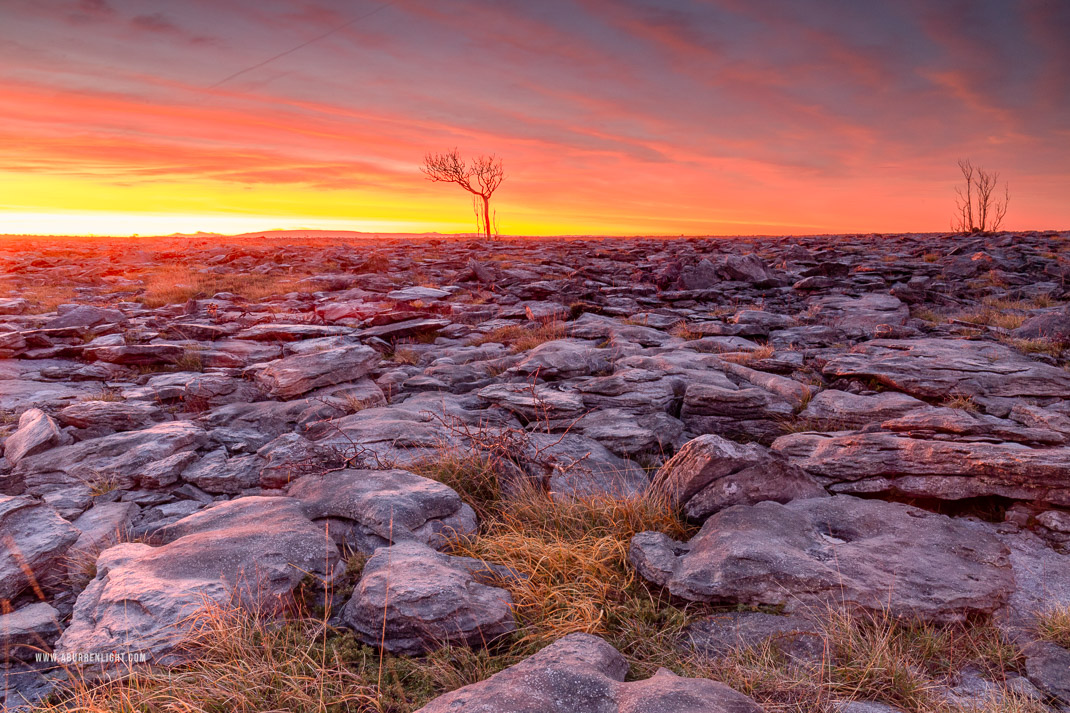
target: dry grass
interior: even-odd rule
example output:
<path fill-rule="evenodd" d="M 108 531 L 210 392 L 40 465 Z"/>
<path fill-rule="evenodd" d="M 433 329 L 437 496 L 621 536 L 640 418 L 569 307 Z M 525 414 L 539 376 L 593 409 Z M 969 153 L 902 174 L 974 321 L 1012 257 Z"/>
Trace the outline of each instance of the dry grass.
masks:
<path fill-rule="evenodd" d="M 931 309 L 927 308 L 917 308 L 912 311 L 911 316 L 913 317 L 934 325 L 939 324 L 944 321 L 944 318 Z"/>
<path fill-rule="evenodd" d="M 479 337 L 475 344 L 499 343 L 508 345 L 514 353 L 524 352 L 549 341 L 565 338 L 567 334 L 564 324 L 553 320 L 532 325 L 511 325 L 495 329 Z"/>
<path fill-rule="evenodd" d="M 154 308 L 171 304 L 181 304 L 191 299 L 208 297 L 221 292 L 230 292 L 254 302 L 296 291 L 311 289 L 306 275 L 265 275 L 235 272 L 226 274 L 209 273 L 197 271 L 187 266 L 171 264 L 127 275 L 132 279 L 139 280 L 144 286 L 144 291 L 137 300 L 146 306 Z"/>
<path fill-rule="evenodd" d="M 478 536 L 453 543 L 456 553 L 508 566 L 526 576 L 501 582 L 512 594 L 520 624 L 519 641 L 533 645 L 543 645 L 571 632 L 584 632 L 602 635 L 619 644 L 628 656 L 639 646 L 649 651 L 654 643 L 629 634 L 630 628 L 643 622 L 633 614 L 644 611 L 663 625 L 666 618 L 675 620 L 682 627 L 684 619 L 675 608 L 658 606 L 659 597 L 644 587 L 626 561 L 631 537 L 641 531 L 656 530 L 684 540 L 694 532 L 667 504 L 654 497 L 618 498 L 603 496 L 558 501 L 534 487 L 513 495 L 491 520 L 485 521 Z M 651 665 L 648 657 L 634 662 L 644 669 Z"/>
<path fill-rule="evenodd" d="M 125 678 L 117 681 L 95 682 L 75 674 L 68 693 L 34 709 L 40 713 L 66 712 L 93 713 L 150 713 L 235 711 L 248 712 L 286 711 L 325 713 L 332 711 L 379 711 L 374 679 L 378 658 L 369 650 L 361 666 L 350 666 L 326 637 L 322 623 L 312 619 L 295 619 L 279 622 L 238 610 L 209 607 L 195 617 L 196 634 L 189 644 L 197 652 L 189 664 L 165 670 L 134 664 Z"/>
<path fill-rule="evenodd" d="M 1044 611 L 1037 613 L 1034 628 L 1037 634 L 1042 640 L 1051 642 L 1070 650 L 1070 604 L 1056 604 Z"/>
<path fill-rule="evenodd" d="M 694 659 L 687 663 L 688 674 L 712 677 L 754 698 L 766 711 L 830 711 L 835 700 L 862 700 L 882 702 L 913 713 L 952 713 L 953 709 L 938 691 L 967 666 L 978 666 L 989 679 L 1002 684 L 1006 670 L 1017 670 L 1021 664 L 1020 652 L 1003 641 L 996 627 L 986 622 L 944 626 L 902 623 L 882 614 L 855 614 L 832 609 L 821 613 L 820 635 L 826 643 L 821 661 L 804 661 L 788 658 L 775 638 L 754 646 L 737 648 L 726 656 L 710 660 Z M 1035 703 L 1009 693 L 1005 704 L 988 703 L 990 711 L 1036 711 Z"/>
<path fill-rule="evenodd" d="M 669 332 L 671 336 L 679 338 L 688 341 L 692 341 L 700 339 L 704 336 L 700 333 L 695 331 L 686 323 L 680 323 L 671 328 Z"/>
<path fill-rule="evenodd" d="M 956 395 L 947 398 L 942 404 L 944 407 L 962 410 L 972 413 L 976 413 L 980 412 L 980 408 L 974 400 L 970 396 L 960 395 Z"/>
<path fill-rule="evenodd" d="M 1006 330 L 1011 330 L 1021 326 L 1027 318 L 1026 314 L 1010 313 L 1002 309 L 987 305 L 982 308 L 957 314 L 955 318 L 963 322 L 981 326 L 988 326 Z"/>
<path fill-rule="evenodd" d="M 922 260 L 927 263 L 933 263 L 938 262 L 941 257 L 939 253 L 932 252 L 928 252 L 922 255 Z"/>
<path fill-rule="evenodd" d="M 418 365 L 420 361 L 420 355 L 415 350 L 408 348 L 401 348 L 394 351 L 390 358 L 398 364 L 411 365 Z"/>
<path fill-rule="evenodd" d="M 734 352 L 722 354 L 720 358 L 742 365 L 747 365 L 764 360 L 769 359 L 773 356 L 775 351 L 772 345 L 766 344 L 753 351 L 745 352 Z"/>
<path fill-rule="evenodd" d="M 1060 357 L 1066 346 L 1066 344 L 1059 340 L 1042 338 L 1014 339 L 1001 339 L 1002 342 L 1026 354 L 1045 354 L 1056 358 Z"/>

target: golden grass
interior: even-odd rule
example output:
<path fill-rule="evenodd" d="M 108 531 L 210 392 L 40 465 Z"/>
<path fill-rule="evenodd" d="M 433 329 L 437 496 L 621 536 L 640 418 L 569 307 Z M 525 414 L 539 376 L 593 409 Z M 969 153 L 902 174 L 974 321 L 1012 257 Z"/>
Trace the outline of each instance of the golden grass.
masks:
<path fill-rule="evenodd" d="M 127 274 L 128 278 L 141 281 L 145 291 L 137 298 L 141 303 L 152 308 L 173 304 L 181 304 L 191 299 L 208 297 L 221 292 L 230 292 L 254 302 L 296 291 L 307 290 L 311 288 L 307 275 L 266 275 L 235 272 L 224 274 L 201 272 L 188 266 L 171 264 Z"/>
<path fill-rule="evenodd" d="M 524 352 L 549 341 L 565 338 L 567 334 L 565 326 L 560 322 L 551 320 L 530 326 L 526 325 L 511 325 L 495 329 L 479 337 L 475 344 L 499 343 L 508 345 L 514 353 Z"/>
<path fill-rule="evenodd" d="M 1060 357 L 1066 345 L 1062 341 L 1042 338 L 1010 339 L 1001 339 L 1004 343 L 1026 354 L 1045 354 L 1054 357 Z"/>
<path fill-rule="evenodd" d="M 973 324 L 994 327 L 1006 330 L 1011 330 L 1021 326 L 1027 318 L 1026 314 L 1010 313 L 1002 309 L 990 306 L 986 306 L 979 309 L 960 313 L 955 316 L 956 319 Z"/>
<path fill-rule="evenodd" d="M 1034 628 L 1037 634 L 1042 640 L 1054 643 L 1064 648 L 1070 649 L 1070 604 L 1058 604 L 1036 614 Z"/>
<path fill-rule="evenodd" d="M 377 666 L 377 655 L 369 649 L 360 664 L 354 667 L 328 639 L 322 622 L 312 619 L 292 619 L 280 622 L 235 609 L 210 606 L 196 616 L 196 634 L 188 644 L 196 652 L 188 664 L 166 669 L 133 663 L 124 679 L 97 682 L 75 673 L 66 692 L 33 709 L 40 713 L 149 713 L 237 711 L 242 712 L 293 711 L 299 713 L 327 713 L 333 711 L 380 711 L 374 676 Z"/>
<path fill-rule="evenodd" d="M 979 413 L 980 408 L 974 400 L 969 396 L 961 395 L 957 395 L 947 398 L 942 404 L 944 407 L 962 410 L 972 413 Z"/>
<path fill-rule="evenodd" d="M 721 359 L 742 365 L 745 365 L 771 358 L 774 354 L 774 346 L 766 344 L 755 350 L 747 352 L 734 352 L 721 355 Z"/>
<path fill-rule="evenodd" d="M 1017 671 L 1021 665 L 1020 651 L 1005 642 L 993 624 L 985 622 L 940 626 L 931 624 L 900 622 L 882 613 L 854 613 L 832 608 L 820 613 L 814 632 L 826 642 L 821 661 L 805 661 L 788 658 L 776 638 L 753 646 L 737 648 L 724 656 L 712 659 L 693 658 L 685 664 L 687 675 L 712 677 L 754 698 L 766 711 L 828 711 L 833 700 L 862 700 L 882 702 L 913 713 L 951 713 L 955 710 L 940 694 L 939 689 L 967 666 L 976 666 L 997 685 L 1003 683 L 1005 670 Z M 1008 702 L 1002 706 L 990 701 L 986 710 L 1014 713 L 1037 710 L 1034 703 L 1006 691 Z"/>
<path fill-rule="evenodd" d="M 511 496 L 507 505 L 484 523 L 477 537 L 455 541 L 453 548 L 456 553 L 508 566 L 526 576 L 500 582 L 513 596 L 520 625 L 519 641 L 541 646 L 574 631 L 603 635 L 630 650 L 651 644 L 628 634 L 628 628 L 636 623 L 634 612 L 646 610 L 661 621 L 666 613 L 682 627 L 685 619 L 673 608 L 656 606 L 659 597 L 651 593 L 627 564 L 628 548 L 633 534 L 654 529 L 685 540 L 694 531 L 671 508 L 657 497 L 588 497 L 561 501 L 552 499 L 544 491 L 531 487 Z M 644 670 L 651 662 L 635 660 Z"/>

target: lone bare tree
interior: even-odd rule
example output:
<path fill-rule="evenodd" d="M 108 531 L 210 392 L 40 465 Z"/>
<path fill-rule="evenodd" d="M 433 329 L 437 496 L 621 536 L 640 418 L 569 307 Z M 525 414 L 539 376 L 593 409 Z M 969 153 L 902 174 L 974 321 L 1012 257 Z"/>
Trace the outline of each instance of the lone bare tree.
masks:
<path fill-rule="evenodd" d="M 1004 183 L 1004 195 L 1002 201 L 995 195 L 999 174 L 987 172 L 979 166 L 975 168 L 970 161 L 959 159 L 958 164 L 966 185 L 956 187 L 956 215 L 952 222 L 952 228 L 955 232 L 970 233 L 992 231 L 998 230 L 1005 216 L 1009 202 L 1009 187 Z"/>
<path fill-rule="evenodd" d="M 470 165 L 460 158 L 457 149 L 443 153 L 426 153 L 421 170 L 432 182 L 444 182 L 455 183 L 473 195 L 473 199 L 477 202 L 477 229 L 484 233 L 487 238 L 491 238 L 492 224 L 489 204 L 491 196 L 505 178 L 501 159 L 494 155 L 480 156 L 472 161 Z"/>

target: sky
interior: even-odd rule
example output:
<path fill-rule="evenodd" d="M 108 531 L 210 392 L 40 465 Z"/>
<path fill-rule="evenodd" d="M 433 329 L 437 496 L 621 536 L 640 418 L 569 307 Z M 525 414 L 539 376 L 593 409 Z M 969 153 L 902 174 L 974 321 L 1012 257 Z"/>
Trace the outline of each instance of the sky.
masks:
<path fill-rule="evenodd" d="M 393 0 L 0 0 L 0 233 L 140 235 L 203 231 L 228 233 L 301 228 L 377 232 L 474 231 L 471 197 L 456 186 L 430 183 L 418 170 L 426 153 L 457 148 L 463 156 L 498 155 L 507 177 L 490 202 L 502 234 L 718 235 L 941 231 L 951 226 L 960 157 L 999 174 L 1011 197 L 1004 228 L 1070 229 L 1070 1 L 1055 0 Z"/>

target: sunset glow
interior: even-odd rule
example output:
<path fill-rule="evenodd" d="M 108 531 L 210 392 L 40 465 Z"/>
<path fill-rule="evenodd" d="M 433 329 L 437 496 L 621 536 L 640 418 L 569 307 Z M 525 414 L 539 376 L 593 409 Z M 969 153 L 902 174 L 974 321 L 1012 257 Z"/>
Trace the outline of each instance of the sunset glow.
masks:
<path fill-rule="evenodd" d="M 400 0 L 390 3 L 337 0 L 189 0 L 178 4 L 155 0 L 6 0 L 0 30 L 0 233 L 156 235 L 202 231 L 228 233 L 301 228 L 381 232 L 466 232 L 475 228 L 471 202 L 464 192 L 426 181 L 417 169 L 425 152 L 458 147 L 462 155 L 497 153 L 505 162 L 506 180 L 493 200 L 501 232 L 511 234 L 767 234 L 947 230 L 960 156 L 999 173 L 1012 190 L 1007 229 L 1070 227 L 1070 9 L 1063 0 L 872 3 L 725 0 L 529 2 Z"/>

